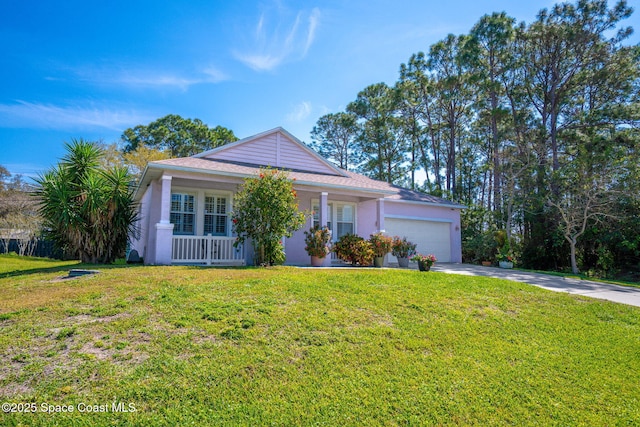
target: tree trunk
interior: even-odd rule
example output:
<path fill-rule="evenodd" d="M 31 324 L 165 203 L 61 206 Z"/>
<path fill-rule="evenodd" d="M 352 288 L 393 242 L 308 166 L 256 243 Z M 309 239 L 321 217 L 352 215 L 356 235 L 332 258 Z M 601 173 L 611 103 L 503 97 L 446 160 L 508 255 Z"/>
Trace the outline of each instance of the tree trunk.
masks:
<path fill-rule="evenodd" d="M 571 263 L 572 273 L 575 274 L 579 274 L 579 270 L 577 266 L 576 255 L 576 243 L 577 243 L 575 238 L 570 238 L 568 240 L 570 244 L 570 251 Z"/>

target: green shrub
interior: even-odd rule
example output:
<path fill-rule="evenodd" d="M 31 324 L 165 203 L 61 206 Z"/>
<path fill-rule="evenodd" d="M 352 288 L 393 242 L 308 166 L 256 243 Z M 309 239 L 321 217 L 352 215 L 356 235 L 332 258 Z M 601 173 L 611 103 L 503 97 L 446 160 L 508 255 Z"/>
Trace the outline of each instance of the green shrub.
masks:
<path fill-rule="evenodd" d="M 345 234 L 333 245 L 333 250 L 340 259 L 349 262 L 353 265 L 369 266 L 373 262 L 374 252 L 370 242 L 354 234 Z"/>

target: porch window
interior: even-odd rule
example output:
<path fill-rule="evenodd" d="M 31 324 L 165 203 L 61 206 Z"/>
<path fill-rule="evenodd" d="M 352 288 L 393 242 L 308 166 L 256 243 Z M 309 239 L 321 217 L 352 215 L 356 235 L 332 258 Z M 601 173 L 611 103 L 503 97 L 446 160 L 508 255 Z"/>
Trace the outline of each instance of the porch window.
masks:
<path fill-rule="evenodd" d="M 355 233 L 355 204 L 347 203 L 340 203 L 335 202 L 331 203 L 328 203 L 328 219 L 327 226 L 333 232 L 332 234 L 333 240 L 337 240 L 342 236 L 349 233 Z M 315 226 L 319 225 L 319 202 L 313 202 L 313 225 Z M 334 228 L 334 218 L 336 219 Z"/>
<path fill-rule="evenodd" d="M 354 233 L 354 209 L 353 205 L 347 204 L 337 205 L 337 219 L 336 223 L 337 227 L 337 236 L 338 238 L 346 234 Z"/>
<path fill-rule="evenodd" d="M 174 224 L 174 234 L 181 235 L 193 235 L 195 231 L 195 196 L 190 194 L 176 193 L 172 193 L 171 199 L 170 223 Z"/>
<path fill-rule="evenodd" d="M 314 204 L 313 207 L 313 225 L 315 226 L 319 226 L 319 216 L 320 208 L 319 204 Z M 332 230 L 333 207 L 333 203 L 329 203 L 328 206 L 328 218 L 327 225 L 330 230 Z"/>
<path fill-rule="evenodd" d="M 210 234 L 216 236 L 227 236 L 227 198 L 218 196 L 205 196 L 204 219 L 204 234 L 206 235 Z"/>

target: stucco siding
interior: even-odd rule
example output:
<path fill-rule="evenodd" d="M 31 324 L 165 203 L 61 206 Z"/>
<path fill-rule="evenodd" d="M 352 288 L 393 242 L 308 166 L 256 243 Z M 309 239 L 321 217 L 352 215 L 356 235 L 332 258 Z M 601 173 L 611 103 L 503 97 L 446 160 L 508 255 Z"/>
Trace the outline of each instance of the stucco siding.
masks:
<path fill-rule="evenodd" d="M 139 207 L 139 217 L 136 225 L 138 233 L 136 238 L 135 233 L 131 243 L 131 249 L 135 249 L 138 253 L 140 257 L 145 257 L 146 246 L 150 233 L 149 227 L 150 221 L 150 215 L 152 191 L 152 187 L 150 185 L 145 191 L 141 199 Z"/>

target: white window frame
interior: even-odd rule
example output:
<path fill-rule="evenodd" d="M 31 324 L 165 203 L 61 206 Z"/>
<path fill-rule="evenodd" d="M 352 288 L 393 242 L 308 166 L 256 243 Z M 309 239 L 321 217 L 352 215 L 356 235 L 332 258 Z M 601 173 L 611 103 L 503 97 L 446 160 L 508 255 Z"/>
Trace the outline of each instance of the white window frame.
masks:
<path fill-rule="evenodd" d="M 231 206 L 231 193 L 223 192 L 205 192 L 203 198 L 203 206 L 202 210 L 203 222 L 203 234 L 208 235 L 210 234 L 214 236 L 227 237 L 231 234 L 230 218 Z M 214 210 L 217 210 L 218 200 L 222 198 L 225 200 L 225 214 L 211 213 L 206 213 L 206 197 L 211 197 L 215 199 L 214 206 Z M 216 224 L 215 219 L 220 216 L 225 216 L 225 234 L 220 234 L 214 233 Z M 205 230 L 206 224 L 206 217 L 211 216 L 214 218 L 213 229 L 210 233 Z"/>
<path fill-rule="evenodd" d="M 173 235 L 196 235 L 197 229 L 197 219 L 198 205 L 197 194 L 192 192 L 175 189 L 171 191 L 170 212 L 170 221 L 174 215 L 181 215 L 182 219 L 181 224 L 171 221 L 174 224 Z M 184 210 L 184 203 L 183 196 L 188 196 L 193 198 L 193 209 L 191 212 Z M 193 219 L 191 224 L 192 230 L 189 232 L 184 231 L 184 220 L 186 215 L 191 215 Z M 173 210 L 173 201 L 174 195 L 181 195 L 181 210 Z"/>
<path fill-rule="evenodd" d="M 333 242 L 337 241 L 339 237 L 337 232 L 338 218 L 338 207 L 351 206 L 353 210 L 353 234 L 357 234 L 357 203 L 353 202 L 348 202 L 328 200 L 327 202 L 328 212 L 328 222 L 332 231 L 332 240 Z M 312 218 L 312 226 L 318 224 L 319 224 L 319 214 L 320 204 L 319 199 L 312 199 L 311 203 L 314 214 Z"/>

